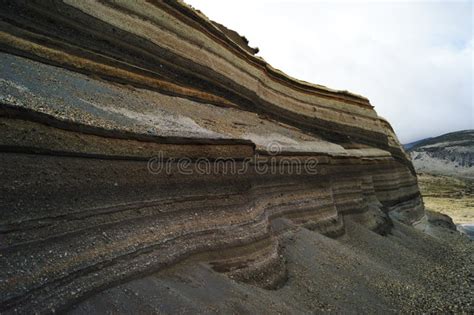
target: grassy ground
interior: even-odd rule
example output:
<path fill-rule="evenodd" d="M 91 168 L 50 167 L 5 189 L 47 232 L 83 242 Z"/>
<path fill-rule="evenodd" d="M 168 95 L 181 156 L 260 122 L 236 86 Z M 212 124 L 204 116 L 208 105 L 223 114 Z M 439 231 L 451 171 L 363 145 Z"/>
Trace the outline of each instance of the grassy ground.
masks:
<path fill-rule="evenodd" d="M 425 205 L 427 209 L 443 213 L 449 215 L 456 224 L 469 223 L 474 223 L 474 181 L 470 180 L 438 175 L 418 174 L 418 178 L 419 184 Z"/>

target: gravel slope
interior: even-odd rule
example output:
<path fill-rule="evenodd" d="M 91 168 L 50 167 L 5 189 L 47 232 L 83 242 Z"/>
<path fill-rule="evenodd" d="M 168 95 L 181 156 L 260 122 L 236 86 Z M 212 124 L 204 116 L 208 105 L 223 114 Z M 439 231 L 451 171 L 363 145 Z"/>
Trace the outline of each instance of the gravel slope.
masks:
<path fill-rule="evenodd" d="M 205 263 L 185 263 L 162 272 L 117 286 L 84 301 L 70 310 L 70 314 L 135 313 L 193 314 L 198 313 L 276 313 L 293 314 L 315 312 L 346 313 L 377 313 L 438 312 L 473 313 L 473 243 L 455 231 L 433 225 L 430 221 L 420 222 L 417 229 L 395 222 L 391 235 L 381 236 L 356 223 L 346 220 L 347 232 L 343 237 L 332 239 L 303 228 L 298 228 L 285 232 L 282 236 L 281 254 L 285 258 L 288 275 L 286 283 L 278 290 L 267 290 L 235 281 L 214 271 Z"/>

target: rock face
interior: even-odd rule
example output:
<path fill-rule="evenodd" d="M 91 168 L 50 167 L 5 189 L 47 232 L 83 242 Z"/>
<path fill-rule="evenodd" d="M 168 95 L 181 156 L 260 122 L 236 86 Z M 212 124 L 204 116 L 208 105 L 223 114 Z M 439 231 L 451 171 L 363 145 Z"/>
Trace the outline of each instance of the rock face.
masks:
<path fill-rule="evenodd" d="M 425 139 L 406 145 L 405 146 L 412 158 L 414 166 L 418 172 L 424 172 L 433 174 L 437 174 L 453 176 L 459 176 L 474 179 L 474 130 L 465 130 L 446 134 L 437 137 Z"/>
<path fill-rule="evenodd" d="M 62 310 L 99 291 L 130 279 L 161 270 L 185 259 L 209 262 L 215 270 L 238 280 L 266 288 L 279 287 L 286 277 L 285 265 L 279 254 L 279 234 L 300 225 L 334 238 L 344 235 L 348 218 L 380 234 L 389 233 L 392 225 L 390 216 L 409 224 L 421 219 L 424 211 L 412 165 L 388 123 L 378 116 L 366 98 L 344 91 L 338 91 L 296 80 L 271 67 L 234 32 L 210 21 L 204 16 L 181 2 L 169 1 L 131 2 L 67 1 L 6 1 L 1 10 L 0 52 L 0 179 L 0 256 L 0 312 L 44 312 Z"/>

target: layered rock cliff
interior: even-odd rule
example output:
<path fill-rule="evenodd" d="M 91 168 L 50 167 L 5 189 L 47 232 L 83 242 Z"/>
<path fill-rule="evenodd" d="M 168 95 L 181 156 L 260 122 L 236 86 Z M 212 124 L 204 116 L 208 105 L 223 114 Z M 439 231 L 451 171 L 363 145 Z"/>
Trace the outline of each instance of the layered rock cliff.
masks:
<path fill-rule="evenodd" d="M 216 23 L 181 2 L 171 1 L 66 1 L 5 1 L 0 12 L 0 151 L 1 311 L 45 312 L 64 309 L 90 295 L 124 281 L 157 271 L 186 259 L 210 262 L 215 270 L 238 280 L 266 288 L 280 287 L 286 278 L 286 265 L 279 254 L 279 234 L 296 226 L 303 226 L 331 237 L 344 235 L 348 219 L 380 234 L 390 233 L 393 217 L 410 224 L 421 219 L 424 211 L 412 165 L 388 123 L 377 114 L 365 97 L 296 80 L 271 67 L 235 33 Z"/>

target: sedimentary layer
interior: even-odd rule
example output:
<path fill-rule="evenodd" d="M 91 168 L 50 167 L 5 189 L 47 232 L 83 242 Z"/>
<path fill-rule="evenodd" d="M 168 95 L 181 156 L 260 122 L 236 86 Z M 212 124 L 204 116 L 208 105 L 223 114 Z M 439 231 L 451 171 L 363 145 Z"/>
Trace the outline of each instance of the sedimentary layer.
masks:
<path fill-rule="evenodd" d="M 301 226 L 335 238 L 345 233 L 347 218 L 383 235 L 391 231 L 391 216 L 410 224 L 420 219 L 424 212 L 412 166 L 389 124 L 377 114 L 366 98 L 344 91 L 338 91 L 296 80 L 271 67 L 231 31 L 213 22 L 181 2 L 169 1 L 132 2 L 128 1 L 5 1 L 0 12 L 0 152 L 0 216 L 1 254 L 0 311 L 46 312 L 65 309 L 83 299 L 113 285 L 163 269 L 184 260 L 208 261 L 215 270 L 238 280 L 271 289 L 285 285 L 286 267 L 279 254 L 280 233 L 295 226 Z"/>

